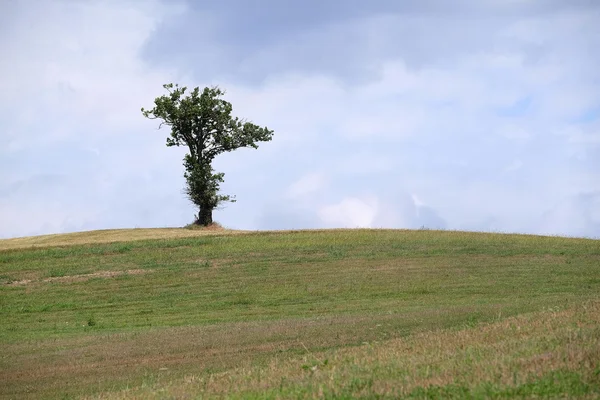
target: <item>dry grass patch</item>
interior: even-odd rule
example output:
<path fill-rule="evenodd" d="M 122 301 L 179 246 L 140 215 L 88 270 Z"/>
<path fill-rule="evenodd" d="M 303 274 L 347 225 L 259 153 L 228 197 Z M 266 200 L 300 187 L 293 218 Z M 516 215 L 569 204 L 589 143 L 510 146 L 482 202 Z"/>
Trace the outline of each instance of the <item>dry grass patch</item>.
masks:
<path fill-rule="evenodd" d="M 376 398 L 411 396 L 420 391 L 425 393 L 447 387 L 464 387 L 473 391 L 462 393 L 468 397 L 506 397 L 501 394 L 518 393 L 520 389 L 547 376 L 559 376 L 570 371 L 580 375 L 588 391 L 584 397 L 593 399 L 600 395 L 600 331 L 600 301 L 595 300 L 563 311 L 551 310 L 518 316 L 497 322 L 459 330 L 449 329 L 418 333 L 405 338 L 365 344 L 359 347 L 322 352 L 311 352 L 306 349 L 303 357 L 276 357 L 265 366 L 249 366 L 218 373 L 189 375 L 182 379 L 166 382 L 162 380 L 157 384 L 93 397 L 99 399 L 182 398 L 210 397 L 256 398 L 315 398 L 330 397 L 353 398 L 363 397 Z M 580 396 L 557 392 L 541 397 L 562 398 Z M 536 397 L 534 387 L 529 397 Z"/>
<path fill-rule="evenodd" d="M 159 239 L 171 239 L 184 238 L 213 235 L 234 235 L 248 233 L 251 231 L 229 230 L 215 227 L 203 228 L 205 229 L 163 228 L 141 229 L 125 229 L 103 230 L 84 232 L 26 237 L 0 240 L 0 250 L 18 249 L 44 247 L 78 245 L 107 243 Z"/>
<path fill-rule="evenodd" d="M 34 283 L 60 283 L 83 282 L 95 278 L 110 278 L 125 275 L 138 275 L 153 272 L 152 270 L 136 269 L 128 269 L 130 270 L 118 271 L 100 271 L 87 274 L 69 275 L 45 278 L 46 279 L 26 279 L 5 283 L 10 286 L 17 286 L 26 285 Z"/>

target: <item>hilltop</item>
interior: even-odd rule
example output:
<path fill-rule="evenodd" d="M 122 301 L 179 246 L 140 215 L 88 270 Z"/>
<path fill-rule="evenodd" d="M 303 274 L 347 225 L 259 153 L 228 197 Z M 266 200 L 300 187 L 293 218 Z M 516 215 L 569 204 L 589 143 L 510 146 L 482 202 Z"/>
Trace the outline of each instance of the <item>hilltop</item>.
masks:
<path fill-rule="evenodd" d="M 248 232 L 221 230 L 135 229 L 102 231 L 0 240 L 0 338 L 3 350 L 0 359 L 0 396 L 8 398 L 73 397 L 127 398 L 264 397 L 280 398 L 355 397 L 461 398 L 468 397 L 600 397 L 600 240 L 438 231 L 370 230 L 341 230 L 278 232 Z"/>

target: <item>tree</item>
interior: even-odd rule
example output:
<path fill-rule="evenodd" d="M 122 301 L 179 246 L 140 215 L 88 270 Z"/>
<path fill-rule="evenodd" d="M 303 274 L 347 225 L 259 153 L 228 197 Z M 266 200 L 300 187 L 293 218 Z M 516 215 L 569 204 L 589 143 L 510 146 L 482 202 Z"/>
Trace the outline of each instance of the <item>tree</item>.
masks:
<path fill-rule="evenodd" d="M 212 167 L 212 161 L 219 154 L 244 147 L 258 148 L 257 142 L 272 140 L 273 131 L 265 127 L 260 127 L 250 122 L 231 116 L 232 105 L 221 98 L 225 93 L 218 87 L 206 87 L 201 93 L 198 87 L 186 95 L 187 88 L 171 84 L 162 85 L 169 93 L 155 99 L 153 108 L 149 110 L 142 108 L 141 111 L 146 118 L 163 120 L 158 127 L 167 126 L 172 130 L 166 142 L 167 146 L 187 146 L 189 152 L 185 155 L 183 163 L 185 170 L 186 187 L 185 192 L 192 203 L 199 208 L 195 223 L 206 226 L 212 224 L 212 212 L 220 203 L 236 201 L 232 196 L 219 194 L 220 185 L 224 180 L 224 173 L 215 173 Z"/>

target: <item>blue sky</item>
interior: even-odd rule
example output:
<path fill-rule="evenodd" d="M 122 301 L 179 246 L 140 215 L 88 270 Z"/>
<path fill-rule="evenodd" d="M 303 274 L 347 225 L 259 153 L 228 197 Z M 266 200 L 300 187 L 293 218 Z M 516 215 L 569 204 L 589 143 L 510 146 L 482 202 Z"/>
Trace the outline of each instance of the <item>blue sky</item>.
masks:
<path fill-rule="evenodd" d="M 224 194 L 236 194 L 238 201 L 215 212 L 215 220 L 233 229 L 285 229 L 346 227 L 429 228 L 600 237 L 600 53 L 600 3 L 594 1 L 516 0 L 402 1 L 314 0 L 287 2 L 273 0 L 167 1 L 2 1 L 0 13 L 0 238 L 110 228 L 182 226 L 193 220 L 194 209 L 183 194 L 183 150 L 165 147 L 166 131 L 141 116 L 140 107 L 150 107 L 165 83 L 174 82 L 191 87 L 217 84 L 226 90 L 235 114 L 275 130 L 274 140 L 255 150 L 244 149 L 217 157 L 214 168 L 225 173 Z"/>

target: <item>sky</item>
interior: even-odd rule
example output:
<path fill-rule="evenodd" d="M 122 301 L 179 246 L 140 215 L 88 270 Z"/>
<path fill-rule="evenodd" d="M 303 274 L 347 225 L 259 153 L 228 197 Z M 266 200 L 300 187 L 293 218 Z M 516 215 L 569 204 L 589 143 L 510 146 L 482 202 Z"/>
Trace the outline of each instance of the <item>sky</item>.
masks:
<path fill-rule="evenodd" d="M 195 209 L 185 196 L 182 160 L 186 148 L 165 147 L 168 129 L 144 118 L 139 109 L 152 107 L 154 98 L 165 93 L 161 85 L 172 82 L 192 88 L 219 85 L 233 106 L 233 114 L 274 130 L 273 141 L 219 156 L 214 163 L 215 170 L 226 173 L 222 193 L 236 195 L 237 201 L 214 211 L 215 220 L 230 229 L 380 228 L 435 229 L 522 233 L 600 238 L 600 2 L 593 0 L 421 0 L 309 0 L 290 2 L 275 0 L 136 1 L 132 0 L 74 1 L 3 0 L 0 4 L 0 238 L 112 228 L 175 227 L 193 222 Z"/>

